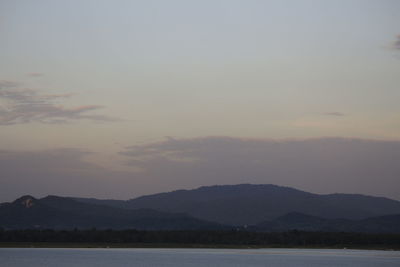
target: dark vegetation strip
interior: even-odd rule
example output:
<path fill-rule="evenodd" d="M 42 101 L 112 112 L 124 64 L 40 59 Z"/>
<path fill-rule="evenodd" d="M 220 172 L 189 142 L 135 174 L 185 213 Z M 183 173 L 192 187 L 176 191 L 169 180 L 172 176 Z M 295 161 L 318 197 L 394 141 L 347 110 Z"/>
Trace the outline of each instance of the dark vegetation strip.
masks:
<path fill-rule="evenodd" d="M 0 230 L 0 246 L 5 247 L 31 246 L 56 247 L 176 247 L 205 247 L 209 248 L 214 247 L 236 247 L 240 248 L 247 247 L 308 247 L 353 248 L 400 249 L 400 234 L 378 234 L 356 233 L 305 232 L 296 230 L 285 232 L 271 232 L 223 231 L 150 231 L 128 230 L 49 230 Z"/>

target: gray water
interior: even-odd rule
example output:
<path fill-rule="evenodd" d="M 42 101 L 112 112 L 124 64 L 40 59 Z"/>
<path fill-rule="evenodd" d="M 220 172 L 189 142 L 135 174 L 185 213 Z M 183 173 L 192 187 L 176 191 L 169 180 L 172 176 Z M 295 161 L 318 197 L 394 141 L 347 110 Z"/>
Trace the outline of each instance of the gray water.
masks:
<path fill-rule="evenodd" d="M 344 266 L 361 267 L 377 266 L 381 267 L 392 266 L 400 267 L 400 251 L 382 251 L 323 249 L 84 249 L 32 248 L 0 248 L 0 266 L 14 267 L 19 266 L 69 267 L 76 266 L 95 267 L 110 266 L 187 266 L 191 267 L 204 266 L 210 267 L 215 266 L 222 267 L 245 266 L 284 266 L 308 267 L 319 266 Z"/>

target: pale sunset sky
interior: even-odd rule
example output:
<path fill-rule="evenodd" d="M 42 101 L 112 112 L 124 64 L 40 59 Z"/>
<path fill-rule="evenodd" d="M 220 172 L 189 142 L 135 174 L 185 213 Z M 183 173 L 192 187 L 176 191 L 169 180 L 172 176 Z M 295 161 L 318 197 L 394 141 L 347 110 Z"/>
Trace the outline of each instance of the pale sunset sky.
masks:
<path fill-rule="evenodd" d="M 178 0 L 109 1 L 91 0 L 0 0 L 0 201 L 10 201 L 24 194 L 42 197 L 51 194 L 69 196 L 126 199 L 146 194 L 179 189 L 189 189 L 204 185 L 250 183 L 284 185 L 315 193 L 359 193 L 400 199 L 400 0 L 334 0 L 330 1 L 290 0 Z"/>

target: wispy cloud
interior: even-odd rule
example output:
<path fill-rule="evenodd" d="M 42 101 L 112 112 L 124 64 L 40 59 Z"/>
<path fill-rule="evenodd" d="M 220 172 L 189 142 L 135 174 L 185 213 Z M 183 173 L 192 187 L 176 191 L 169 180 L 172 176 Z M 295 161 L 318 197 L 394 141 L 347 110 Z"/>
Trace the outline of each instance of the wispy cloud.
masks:
<path fill-rule="evenodd" d="M 321 114 L 324 114 L 322 115 L 333 116 L 343 116 L 347 115 L 341 112 L 325 112 Z"/>
<path fill-rule="evenodd" d="M 40 94 L 39 90 L 28 88 L 22 88 L 18 82 L 2 80 L 0 83 L 0 125 L 10 125 L 28 123 L 33 122 L 48 123 L 52 124 L 57 123 L 65 123 L 74 120 L 81 120 L 83 119 L 95 121 L 112 121 L 116 119 L 104 115 L 92 114 L 87 113 L 93 111 L 103 108 L 103 106 L 97 105 L 89 105 L 73 107 L 65 107 L 59 103 L 60 100 L 71 97 L 73 94 Z"/>

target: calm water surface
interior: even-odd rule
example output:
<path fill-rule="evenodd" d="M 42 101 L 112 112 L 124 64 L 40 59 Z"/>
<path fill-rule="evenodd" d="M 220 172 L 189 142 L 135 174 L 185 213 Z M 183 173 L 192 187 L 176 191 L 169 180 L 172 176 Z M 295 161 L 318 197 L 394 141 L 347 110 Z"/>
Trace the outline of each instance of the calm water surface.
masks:
<path fill-rule="evenodd" d="M 362 267 L 377 266 L 381 267 L 392 266 L 400 267 L 400 251 L 392 251 L 341 250 L 329 249 L 89 249 L 25 248 L 0 248 L 0 266 L 14 267 L 19 266 L 43 266 L 48 267 L 94 266 L 98 267 L 105 266 L 186 266 L 192 267 L 201 266 L 217 266 L 221 267 L 244 266 L 293 266 L 300 267 L 327 266 L 331 267 L 336 266 L 358 266 Z"/>

